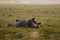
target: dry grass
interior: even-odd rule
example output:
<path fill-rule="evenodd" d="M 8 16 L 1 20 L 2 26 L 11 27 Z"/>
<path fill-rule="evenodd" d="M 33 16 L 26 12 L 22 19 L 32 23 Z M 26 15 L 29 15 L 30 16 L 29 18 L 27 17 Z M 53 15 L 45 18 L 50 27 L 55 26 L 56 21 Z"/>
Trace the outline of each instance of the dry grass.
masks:
<path fill-rule="evenodd" d="M 51 34 L 60 34 L 60 5 L 22 5 L 22 4 L 21 5 L 2 5 L 0 4 L 0 40 L 48 40 L 48 35 L 51 35 Z M 39 27 L 39 29 L 29 28 L 28 27 L 27 28 L 21 27 L 21 28 L 16 28 L 16 27 L 8 27 L 7 25 L 8 23 L 15 23 L 15 21 L 16 19 L 31 19 L 32 17 L 36 18 L 36 20 L 37 22 L 41 22 L 42 24 L 41 27 Z M 34 38 L 30 38 L 30 36 L 29 35 L 31 34 L 31 37 L 34 37 Z M 35 33 L 34 31 L 36 31 Z M 35 38 L 36 37 L 36 38 Z"/>

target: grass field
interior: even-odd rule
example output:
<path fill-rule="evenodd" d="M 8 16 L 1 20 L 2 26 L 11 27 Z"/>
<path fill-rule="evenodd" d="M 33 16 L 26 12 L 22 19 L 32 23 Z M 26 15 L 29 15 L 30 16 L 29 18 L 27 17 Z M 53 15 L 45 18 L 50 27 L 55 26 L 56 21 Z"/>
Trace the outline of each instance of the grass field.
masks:
<path fill-rule="evenodd" d="M 56 38 L 48 39 L 51 37 L 48 35 L 56 34 L 60 34 L 60 5 L 59 4 L 57 5 L 32 5 L 34 4 L 30 5 L 23 5 L 25 4 L 21 5 L 23 4 L 17 5 L 12 5 L 14 4 L 10 5 L 12 4 L 8 5 L 10 4 L 4 5 L 0 4 L 0 40 L 52 40 L 53 39 L 54 40 Z M 14 20 L 19 19 L 30 19 L 34 17 L 35 18 L 37 22 L 41 22 L 42 24 L 40 25 L 42 26 L 37 29 L 31 28 L 26 27 L 28 28 L 21 27 L 21 28 L 12 27 L 8 27 L 7 24 L 10 23 L 15 23 L 16 21 Z M 33 37 L 30 36 L 34 34 L 33 32 L 35 32 L 35 35 L 39 34 L 37 35 L 39 36 L 35 38 Z M 56 39 L 59 40 L 60 40 L 60 39 Z M 58 38 L 60 38 L 59 36 Z M 37 32 L 37 33 L 36 34 L 36 32 Z M 31 33 L 32 33 L 32 34 L 31 34 Z"/>

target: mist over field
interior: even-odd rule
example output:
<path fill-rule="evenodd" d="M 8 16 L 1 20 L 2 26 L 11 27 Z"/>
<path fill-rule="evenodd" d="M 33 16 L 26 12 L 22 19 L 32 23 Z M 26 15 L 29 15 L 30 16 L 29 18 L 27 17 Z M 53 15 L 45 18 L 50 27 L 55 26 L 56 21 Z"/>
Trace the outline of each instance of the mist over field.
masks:
<path fill-rule="evenodd" d="M 30 3 L 35 4 L 60 4 L 60 0 L 0 0 L 0 3 L 4 3 L 2 4 L 6 3 L 17 4 L 15 3 L 20 4 L 22 3 L 23 4 L 32 4 Z"/>

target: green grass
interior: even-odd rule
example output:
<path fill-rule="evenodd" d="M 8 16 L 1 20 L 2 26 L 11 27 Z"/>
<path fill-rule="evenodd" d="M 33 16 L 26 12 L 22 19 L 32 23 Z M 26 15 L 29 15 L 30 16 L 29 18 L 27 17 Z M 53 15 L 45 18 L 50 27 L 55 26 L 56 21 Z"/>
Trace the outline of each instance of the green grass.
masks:
<path fill-rule="evenodd" d="M 20 40 L 31 40 L 32 39 L 32 40 L 36 40 L 29 37 L 29 33 L 36 31 L 39 32 L 39 37 L 38 40 L 44 40 L 47 39 L 47 38 L 44 37 L 46 36 L 46 33 L 47 35 L 50 35 L 50 34 L 60 34 L 60 5 L 22 5 L 21 3 L 20 5 L 2 5 L 2 4 L 0 4 L 0 40 L 8 40 L 8 38 L 10 38 L 10 37 L 13 38 L 11 40 L 14 40 L 15 39 L 15 40 L 19 40 L 20 39 Z M 24 28 L 24 27 L 21 27 L 21 28 L 16 28 L 16 27 L 9 27 L 7 26 L 8 25 L 8 23 L 15 23 L 16 22 L 16 19 L 30 19 L 33 18 L 33 17 L 36 18 L 36 20 L 37 22 L 41 22 L 42 24 L 41 24 L 41 27 L 39 29 L 34 29 L 34 28 Z M 18 39 L 16 39 L 16 35 L 18 35 Z M 7 35 L 7 36 L 4 36 L 4 35 Z M 19 38 L 20 36 L 21 38 Z M 8 35 L 8 34 L 10 34 Z M 7 37 L 7 39 L 6 38 Z M 9 35 L 10 35 L 10 36 Z M 9 37 L 8 36 L 9 36 Z"/>

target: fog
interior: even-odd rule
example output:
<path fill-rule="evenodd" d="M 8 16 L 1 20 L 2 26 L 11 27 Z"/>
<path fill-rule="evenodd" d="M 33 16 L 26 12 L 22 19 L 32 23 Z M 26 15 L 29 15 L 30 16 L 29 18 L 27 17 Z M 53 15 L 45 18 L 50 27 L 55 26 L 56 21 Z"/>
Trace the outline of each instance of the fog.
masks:
<path fill-rule="evenodd" d="M 33 3 L 44 4 L 60 4 L 60 0 L 0 0 L 0 3 L 25 3 L 27 4 L 30 3 L 28 4 Z"/>

